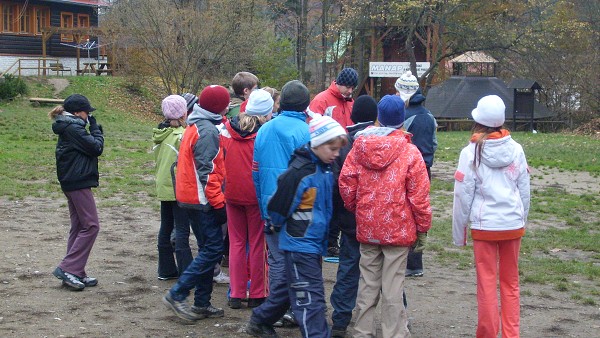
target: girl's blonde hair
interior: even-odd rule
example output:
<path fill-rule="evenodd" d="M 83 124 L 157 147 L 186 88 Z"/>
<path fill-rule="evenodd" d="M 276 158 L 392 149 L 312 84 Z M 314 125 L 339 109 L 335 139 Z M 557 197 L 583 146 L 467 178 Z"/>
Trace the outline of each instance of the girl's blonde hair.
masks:
<path fill-rule="evenodd" d="M 239 126 L 242 131 L 250 132 L 254 131 L 257 127 L 267 122 L 268 120 L 268 115 L 266 116 L 254 116 L 243 113 L 241 113 L 237 116 L 239 116 Z"/>
<path fill-rule="evenodd" d="M 263 87 L 262 89 L 268 92 L 271 96 L 274 102 L 275 102 L 280 95 L 279 91 L 274 88 L 268 87 Z"/>
<path fill-rule="evenodd" d="M 64 111 L 65 111 L 63 106 L 61 105 L 57 106 L 53 109 L 53 110 L 48 113 L 48 117 L 52 120 L 57 119 L 55 118 L 59 115 L 62 115 Z"/>
<path fill-rule="evenodd" d="M 474 167 L 478 167 L 480 165 L 481 161 L 482 152 L 484 147 L 485 141 L 491 133 L 498 132 L 502 129 L 502 126 L 498 127 L 491 127 L 485 126 L 476 122 L 472 128 L 472 134 L 480 134 L 480 135 L 475 142 Z"/>

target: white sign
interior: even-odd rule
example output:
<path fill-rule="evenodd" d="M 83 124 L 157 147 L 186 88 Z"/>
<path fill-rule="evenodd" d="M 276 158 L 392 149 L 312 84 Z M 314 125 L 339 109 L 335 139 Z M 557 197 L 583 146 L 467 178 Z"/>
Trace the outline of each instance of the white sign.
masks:
<path fill-rule="evenodd" d="M 410 62 L 369 62 L 369 77 L 399 77 L 407 71 L 410 71 Z M 417 70 L 417 76 L 420 77 L 430 66 L 430 62 L 416 62 Z"/>

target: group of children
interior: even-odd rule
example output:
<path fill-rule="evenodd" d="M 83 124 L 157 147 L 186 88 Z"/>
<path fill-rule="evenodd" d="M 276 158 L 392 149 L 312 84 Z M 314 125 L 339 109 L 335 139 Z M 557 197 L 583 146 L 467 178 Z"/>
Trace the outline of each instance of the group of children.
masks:
<path fill-rule="evenodd" d="M 227 223 L 231 280 L 229 306 L 237 310 L 245 298 L 253 309 L 245 332 L 256 337 L 278 337 L 273 325 L 287 314 L 295 318 L 303 337 L 345 337 L 355 308 L 354 337 L 375 336 L 375 310 L 381 298 L 381 331 L 384 337 L 409 337 L 403 293 L 408 254 L 421 252 L 431 226 L 430 169 L 435 148 L 435 120 L 428 111 L 418 109 L 424 97 L 410 82 L 410 96 L 401 82 L 395 95 L 385 95 L 378 103 L 370 96 L 351 97 L 359 75 L 350 67 L 341 71 L 326 92 L 311 102 L 309 90 L 299 80 L 289 81 L 279 92 L 257 89 L 258 79 L 247 71 L 236 74 L 232 86 L 242 103 L 232 109 L 229 90 L 219 85 L 206 86 L 200 94 L 169 95 L 161 102 L 165 120 L 154 131 L 157 195 L 161 203 L 161 224 L 158 237 L 159 279 L 178 279 L 162 300 L 181 319 L 190 323 L 203 318 L 224 316 L 223 309 L 212 306 L 213 271 L 224 255 L 223 223 Z M 475 123 L 471 142 L 461 153 L 456 174 L 453 222 L 454 244 L 466 245 L 466 227 L 470 222 L 477 270 L 478 337 L 497 336 L 501 317 L 503 338 L 519 336 L 518 251 L 529 207 L 529 174 L 523 150 L 503 127 L 505 108 L 500 98 L 493 95 L 482 98 L 472 113 Z M 71 202 L 72 186 L 61 173 L 65 150 L 82 151 L 76 136 L 85 138 L 98 157 L 102 150 L 101 134 L 89 112 L 94 109 L 88 104 L 74 115 L 61 111 L 52 114 L 59 137 L 57 164 L 61 186 Z M 86 228 L 97 228 L 97 218 L 85 219 L 72 218 L 79 202 L 70 203 L 72 228 L 67 255 L 54 274 L 74 290 L 98 283 L 83 271 L 87 256 L 73 269 L 69 259 L 79 249 L 70 244 L 88 235 Z M 333 328 L 328 327 L 321 257 L 327 255 L 332 223 L 341 231 L 338 277 L 331 296 Z M 198 254 L 193 258 L 189 245 L 190 226 L 198 242 Z M 97 173 L 81 187 L 85 196 L 90 186 L 97 186 Z M 495 280 L 500 274 L 501 315 L 498 310 Z M 421 148 L 411 142 L 419 137 L 428 139 Z M 193 289 L 195 294 L 192 307 L 185 301 Z M 175 250 L 170 242 L 170 234 L 176 228 Z M 411 105 L 417 106 L 417 112 L 407 114 Z M 90 122 L 90 132 L 80 129 Z M 336 106 L 335 99 L 343 103 L 349 106 Z M 64 120 L 71 123 L 59 129 Z"/>

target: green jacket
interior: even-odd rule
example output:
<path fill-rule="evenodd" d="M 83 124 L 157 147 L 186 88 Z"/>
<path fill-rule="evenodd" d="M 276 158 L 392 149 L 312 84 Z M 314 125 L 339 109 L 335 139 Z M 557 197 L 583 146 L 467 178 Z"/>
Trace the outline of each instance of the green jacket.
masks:
<path fill-rule="evenodd" d="M 171 175 L 171 167 L 177 160 L 179 148 L 184 131 L 184 127 L 169 127 L 165 128 L 153 128 L 153 138 L 154 146 L 153 150 L 155 154 L 156 168 L 156 182 L 157 196 L 160 201 L 175 201 L 175 195 L 172 176 Z"/>

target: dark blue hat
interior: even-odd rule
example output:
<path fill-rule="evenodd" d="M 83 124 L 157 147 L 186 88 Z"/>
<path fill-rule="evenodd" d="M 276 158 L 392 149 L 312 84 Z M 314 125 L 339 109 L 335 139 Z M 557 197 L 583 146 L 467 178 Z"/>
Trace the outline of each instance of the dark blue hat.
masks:
<path fill-rule="evenodd" d="M 348 87 L 356 87 L 358 83 L 358 75 L 357 71 L 352 68 L 344 68 L 338 75 L 336 79 L 336 84 Z"/>
<path fill-rule="evenodd" d="M 379 124 L 382 126 L 394 128 L 400 128 L 404 122 L 405 112 L 404 102 L 399 96 L 395 95 L 385 95 L 380 101 L 378 105 L 378 111 L 379 109 L 378 118 Z"/>

